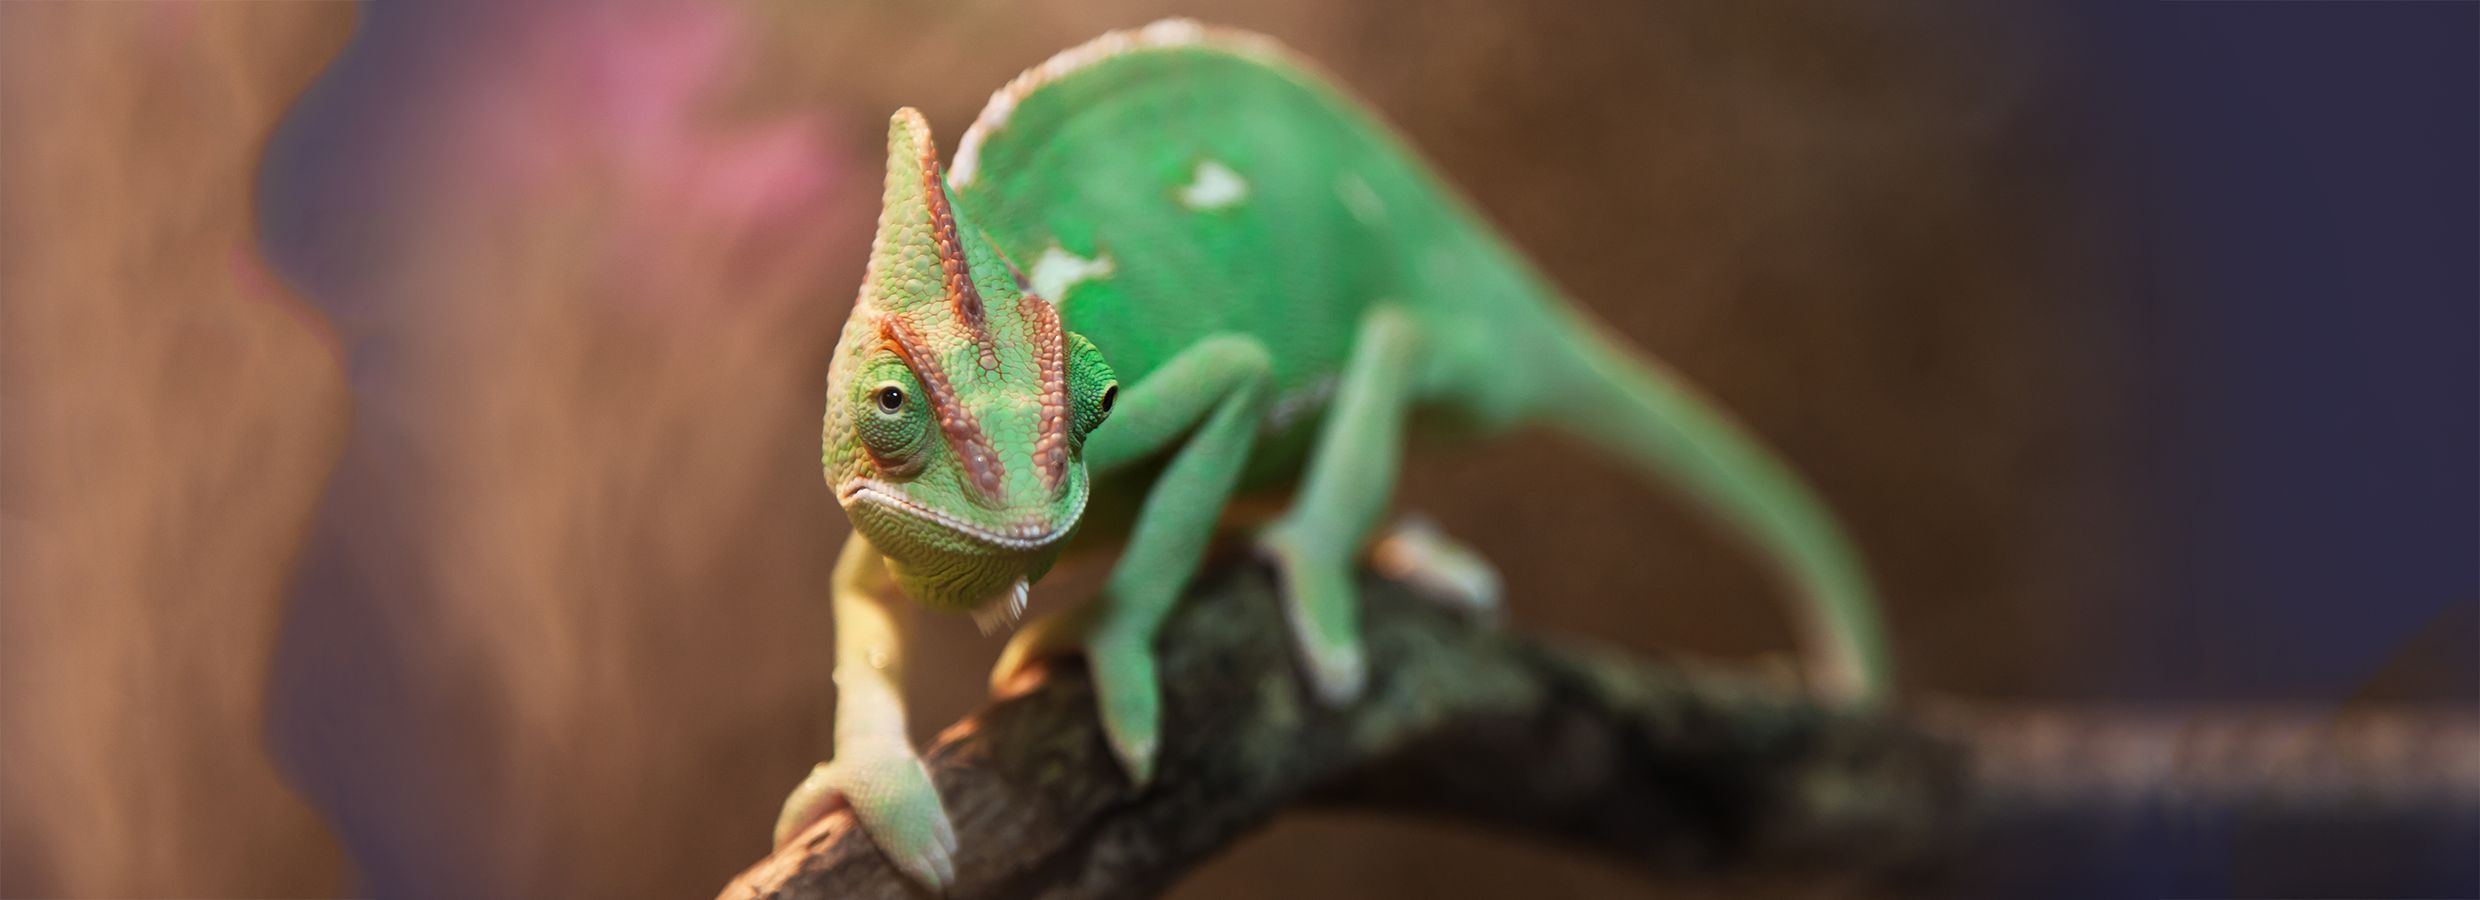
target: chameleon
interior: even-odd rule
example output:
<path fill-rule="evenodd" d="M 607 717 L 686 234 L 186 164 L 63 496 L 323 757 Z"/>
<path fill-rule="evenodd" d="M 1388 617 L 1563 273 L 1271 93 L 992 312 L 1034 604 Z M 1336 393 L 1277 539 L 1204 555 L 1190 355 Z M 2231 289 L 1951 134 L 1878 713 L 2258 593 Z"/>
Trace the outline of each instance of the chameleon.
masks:
<path fill-rule="evenodd" d="M 1892 677 L 1871 586 L 1852 541 L 1791 470 L 1679 376 L 1627 345 L 1562 295 L 1371 111 L 1314 65 L 1263 35 L 1176 18 L 1103 35 L 1024 72 L 993 95 L 944 166 L 924 117 L 909 107 L 891 117 L 882 207 L 861 287 L 829 362 L 822 434 L 824 475 L 852 526 L 832 572 L 834 749 L 786 799 L 775 828 L 779 847 L 830 811 L 849 804 L 869 837 L 907 876 L 935 889 L 953 883 L 958 839 L 907 730 L 901 684 L 911 607 L 972 616 L 988 631 L 1016 625 L 1034 585 L 1066 554 L 1116 556 L 1095 597 L 1016 628 L 991 675 L 995 689 L 1039 662 L 1080 654 L 1091 671 L 1104 735 L 1128 777 L 1151 779 L 1163 723 L 1154 638 L 1218 535 L 1235 534 L 1235 500 L 1289 504 L 1241 536 L 1272 569 L 1306 683 L 1321 703 L 1351 703 L 1366 683 L 1354 576 L 1372 546 L 1462 602 L 1495 604 L 1496 580 L 1478 556 L 1431 530 L 1385 523 L 1409 435 L 1426 445 L 1489 438 L 1536 426 L 1608 452 L 1681 491 L 1771 561 L 1792 596 L 1812 690 L 1855 708 L 1881 703 Z M 1518 475 L 1493 490 L 1557 490 L 1556 485 Z"/>

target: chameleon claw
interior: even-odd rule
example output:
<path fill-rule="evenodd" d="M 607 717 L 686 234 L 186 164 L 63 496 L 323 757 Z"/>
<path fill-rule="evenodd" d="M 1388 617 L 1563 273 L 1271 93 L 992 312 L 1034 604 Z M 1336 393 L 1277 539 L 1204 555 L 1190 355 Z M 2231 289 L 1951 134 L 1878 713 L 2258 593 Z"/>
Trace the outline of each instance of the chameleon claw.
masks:
<path fill-rule="evenodd" d="M 827 814 L 850 805 L 871 841 L 899 871 L 937 894 L 955 882 L 955 857 L 960 843 L 924 764 L 906 745 L 839 748 L 839 758 L 816 766 L 787 799 L 777 822 L 775 842 L 778 849 L 807 835 Z"/>
<path fill-rule="evenodd" d="M 813 825 L 845 805 L 843 796 L 833 788 L 827 763 L 819 763 L 787 798 L 783 805 L 773 832 L 773 847 L 780 849 L 797 839 Z"/>
<path fill-rule="evenodd" d="M 1366 663 L 1359 640 L 1357 622 L 1359 598 L 1349 562 L 1326 560 L 1304 549 L 1305 545 L 1279 524 L 1258 536 L 1259 551 L 1273 563 L 1280 585 L 1286 617 L 1311 688 L 1319 701 L 1332 707 L 1357 700 L 1367 683 Z"/>
<path fill-rule="evenodd" d="M 1367 667 L 1365 656 L 1356 645 L 1329 645 L 1310 649 L 1307 653 L 1307 667 L 1312 689 L 1320 702 L 1330 707 L 1348 704 L 1358 699 L 1366 687 Z"/>
<path fill-rule="evenodd" d="M 1158 752 L 1157 740 L 1152 736 L 1135 736 L 1126 738 L 1114 737 L 1113 742 L 1115 754 L 1134 785 L 1141 787 L 1149 784 L 1154 773 Z"/>
<path fill-rule="evenodd" d="M 1152 654 L 1145 641 L 1118 637 L 1096 629 L 1099 601 L 1041 618 L 1021 629 L 1003 650 L 990 675 L 993 694 L 1003 697 L 1030 688 L 1029 676 L 1045 661 L 1082 652 L 1091 673 L 1098 712 L 1113 752 L 1133 782 L 1142 786 L 1152 778 L 1159 747 L 1160 697 Z"/>
<path fill-rule="evenodd" d="M 1109 742 L 1132 782 L 1140 786 L 1149 783 L 1156 770 L 1161 722 L 1161 702 L 1154 661 L 1150 648 L 1141 642 L 1103 638 L 1088 645 L 1088 658 L 1095 681 L 1096 700 Z"/>

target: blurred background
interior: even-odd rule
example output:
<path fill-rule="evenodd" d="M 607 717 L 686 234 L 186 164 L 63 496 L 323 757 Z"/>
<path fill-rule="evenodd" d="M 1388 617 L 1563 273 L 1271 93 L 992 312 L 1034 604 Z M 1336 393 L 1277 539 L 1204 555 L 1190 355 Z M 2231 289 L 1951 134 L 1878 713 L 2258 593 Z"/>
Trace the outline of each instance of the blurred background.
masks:
<path fill-rule="evenodd" d="M 941 2 L 374 3 L 0 3 L 0 839 L 0 892 L 12 896 L 707 896 L 763 852 L 778 802 L 828 747 L 827 571 L 846 525 L 817 474 L 817 424 L 828 352 L 858 284 L 877 200 L 885 116 L 917 105 L 949 149 L 991 91 L 1021 69 L 1104 30 L 1180 13 L 1274 34 L 1367 98 L 1579 302 L 1699 382 L 1808 474 L 1852 527 L 1882 581 L 1909 691 L 2002 700 L 2149 707 L 2480 703 L 2480 294 L 2478 6 L 2463 4 L 1764 2 Z M 1487 552 L 1507 576 L 1514 625 L 1655 653 L 1745 658 L 1786 652 L 1790 636 L 1756 564 L 1674 503 L 1584 452 L 1523 437 L 1414 465 L 1403 498 Z M 1943 889 L 1986 896 L 2474 895 L 2480 824 L 2342 838 L 2267 832 L 2240 812 L 1994 841 Z M 1649 886 L 1602 864 L 1484 834 L 1364 816 L 1291 816 L 1195 875 L 1179 897 L 1727 896 L 1767 885 Z M 977 704 L 997 644 L 959 620 L 928 629 L 915 676 L 915 723 L 925 735 Z M 1473 489 L 1501 472 L 1548 466 L 1571 479 L 1557 495 Z"/>

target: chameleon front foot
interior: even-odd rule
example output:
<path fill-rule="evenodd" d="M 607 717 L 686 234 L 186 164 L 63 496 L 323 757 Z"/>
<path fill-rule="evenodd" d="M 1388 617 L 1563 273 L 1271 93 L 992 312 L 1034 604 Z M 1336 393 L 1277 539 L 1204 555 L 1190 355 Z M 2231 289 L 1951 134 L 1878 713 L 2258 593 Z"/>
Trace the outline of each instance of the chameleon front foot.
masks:
<path fill-rule="evenodd" d="M 1359 602 L 1350 555 L 1334 551 L 1331 545 L 1300 539 L 1294 530 L 1278 524 L 1258 537 L 1260 552 L 1274 564 L 1288 623 L 1314 693 L 1323 702 L 1335 706 L 1356 700 L 1367 682 L 1366 661 L 1360 643 L 1357 617 Z"/>
<path fill-rule="evenodd" d="M 849 804 L 874 843 L 900 871 L 937 894 L 954 882 L 958 839 L 924 764 L 907 746 L 880 750 L 840 747 L 836 759 L 817 765 L 786 800 L 775 827 L 774 841 L 778 848 L 800 837 L 811 825 L 832 812 Z"/>
<path fill-rule="evenodd" d="M 1082 653 L 1094 681 L 1096 703 L 1106 736 L 1123 768 L 1136 785 L 1151 781 L 1160 744 L 1161 700 L 1150 634 L 1143 637 L 1121 634 L 1098 623 L 1107 599 L 1039 619 L 1018 632 L 1003 651 L 990 676 L 994 693 L 1005 694 L 1025 686 L 1027 674 L 1040 662 Z"/>

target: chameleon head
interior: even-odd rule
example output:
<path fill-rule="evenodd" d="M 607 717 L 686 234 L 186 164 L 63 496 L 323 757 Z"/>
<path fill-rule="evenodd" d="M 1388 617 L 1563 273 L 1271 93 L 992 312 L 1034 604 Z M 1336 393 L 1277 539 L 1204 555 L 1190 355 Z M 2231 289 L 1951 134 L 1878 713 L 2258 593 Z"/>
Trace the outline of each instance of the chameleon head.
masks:
<path fill-rule="evenodd" d="M 1115 376 L 1089 341 L 1066 330 L 1053 304 L 1026 291 L 1007 260 L 951 208 L 926 123 L 908 107 L 892 119 L 884 203 L 865 280 L 831 362 L 823 434 L 825 474 L 856 529 L 879 549 L 906 595 L 930 609 L 974 612 L 988 627 L 1021 612 L 1025 587 L 1047 571 L 1083 513 L 1090 485 L 1081 456 L 1085 437 L 1107 417 L 1118 392 Z"/>

